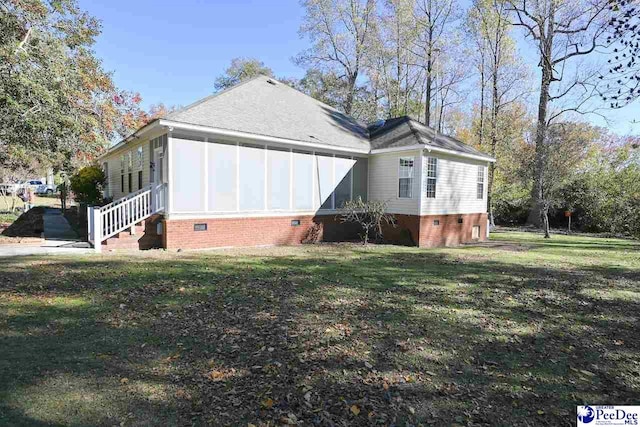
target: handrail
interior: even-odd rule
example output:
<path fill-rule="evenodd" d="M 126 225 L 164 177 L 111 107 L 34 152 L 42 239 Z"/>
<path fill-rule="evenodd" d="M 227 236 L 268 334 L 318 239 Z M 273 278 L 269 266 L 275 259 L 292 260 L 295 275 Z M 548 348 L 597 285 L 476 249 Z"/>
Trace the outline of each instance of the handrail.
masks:
<path fill-rule="evenodd" d="M 93 243 L 96 252 L 100 252 L 103 241 L 129 228 L 134 232 L 136 224 L 165 209 L 166 195 L 166 184 L 151 184 L 139 190 L 102 207 L 88 207 L 89 242 Z"/>
<path fill-rule="evenodd" d="M 154 184 L 150 184 L 134 192 L 122 197 L 122 198 L 115 200 L 103 206 L 96 208 L 99 210 L 105 210 L 105 209 L 121 203 L 126 201 L 142 193 L 151 189 L 152 189 Z"/>

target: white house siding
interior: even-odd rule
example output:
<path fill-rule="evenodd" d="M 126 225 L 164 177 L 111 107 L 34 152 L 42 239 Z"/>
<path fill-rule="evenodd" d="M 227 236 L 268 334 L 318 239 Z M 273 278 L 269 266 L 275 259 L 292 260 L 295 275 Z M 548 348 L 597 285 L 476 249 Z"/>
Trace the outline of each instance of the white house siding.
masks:
<path fill-rule="evenodd" d="M 387 208 L 389 213 L 398 214 L 415 215 L 419 215 L 421 156 L 419 149 L 412 151 L 406 151 L 371 155 L 369 158 L 369 199 L 374 200 L 383 201 L 387 203 Z M 413 157 L 414 161 L 412 198 L 399 198 L 399 164 L 400 158 Z"/>
<path fill-rule="evenodd" d="M 487 211 L 487 170 L 488 162 L 432 152 L 425 151 L 422 164 L 423 190 L 421 194 L 422 199 L 421 206 L 421 215 L 482 213 Z M 438 159 L 437 172 L 436 198 L 427 198 L 425 189 L 426 185 L 427 157 L 434 157 Z M 484 193 L 482 199 L 477 199 L 478 165 L 484 166 Z"/>
<path fill-rule="evenodd" d="M 169 215 L 198 217 L 205 216 L 238 216 L 298 213 L 314 213 L 320 210 L 330 212 L 346 200 L 360 196 L 366 200 L 367 159 L 328 153 L 303 151 L 282 147 L 274 147 L 262 144 L 240 144 L 210 139 L 206 141 L 174 136 L 170 140 L 170 177 L 169 188 L 171 192 Z"/>
<path fill-rule="evenodd" d="M 128 175 L 131 171 L 132 183 L 132 192 L 138 191 L 138 172 L 142 170 L 142 187 L 148 185 L 150 181 L 150 152 L 148 139 L 138 142 L 129 144 L 117 151 L 111 154 L 106 158 L 101 160 L 101 164 L 109 163 L 106 171 L 108 184 L 107 189 L 107 194 L 115 200 L 128 194 Z M 123 154 L 125 156 L 124 175 L 124 191 L 121 191 L 121 178 L 122 172 L 120 159 Z M 141 165 L 138 163 L 137 154 L 138 147 L 142 147 L 143 156 Z M 127 158 L 130 151 L 132 155 L 132 167 L 129 169 Z"/>

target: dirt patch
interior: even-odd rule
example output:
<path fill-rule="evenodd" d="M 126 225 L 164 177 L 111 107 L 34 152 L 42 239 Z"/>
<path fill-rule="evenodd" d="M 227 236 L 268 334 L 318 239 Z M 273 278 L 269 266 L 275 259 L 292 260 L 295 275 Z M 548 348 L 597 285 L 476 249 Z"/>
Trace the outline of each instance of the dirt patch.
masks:
<path fill-rule="evenodd" d="M 22 238 L 35 237 L 40 238 L 44 230 L 44 224 L 43 217 L 45 209 L 44 207 L 34 207 L 20 216 L 10 225 L 2 231 L 2 235 L 7 237 Z"/>
<path fill-rule="evenodd" d="M 521 244 L 517 243 L 501 242 L 495 242 L 487 241 L 489 242 L 474 243 L 473 246 L 487 247 L 489 248 L 513 252 L 525 252 L 530 250 L 534 248 L 534 245 Z"/>

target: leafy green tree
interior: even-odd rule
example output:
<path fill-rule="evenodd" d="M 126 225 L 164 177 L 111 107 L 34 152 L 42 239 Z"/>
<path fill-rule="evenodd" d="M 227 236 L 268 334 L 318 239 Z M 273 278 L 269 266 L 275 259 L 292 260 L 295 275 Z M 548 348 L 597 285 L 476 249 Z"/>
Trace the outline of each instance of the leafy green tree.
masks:
<path fill-rule="evenodd" d="M 17 160 L 9 158 L 16 146 L 29 151 L 32 157 L 49 160 L 57 168 L 68 167 L 75 161 L 86 162 L 104 150 L 111 141 L 131 130 L 129 124 L 136 124 L 134 118 L 138 113 L 139 95 L 120 91 L 114 86 L 110 74 L 103 70 L 101 62 L 91 49 L 100 30 L 99 21 L 80 10 L 75 0 L 28 0 L 20 1 L 0 0 L 0 118 L 0 164 L 6 164 Z"/>
<path fill-rule="evenodd" d="M 233 58 L 230 65 L 226 70 L 224 74 L 216 78 L 214 85 L 216 91 L 224 90 L 241 82 L 255 77 L 259 75 L 266 75 L 274 78 L 274 74 L 271 68 L 267 67 L 262 61 L 254 58 Z"/>
<path fill-rule="evenodd" d="M 76 201 L 90 205 L 95 205 L 101 203 L 103 196 L 103 191 L 106 180 L 106 177 L 102 169 L 98 166 L 93 165 L 82 168 L 74 175 L 70 179 L 70 190 L 74 193 Z"/>

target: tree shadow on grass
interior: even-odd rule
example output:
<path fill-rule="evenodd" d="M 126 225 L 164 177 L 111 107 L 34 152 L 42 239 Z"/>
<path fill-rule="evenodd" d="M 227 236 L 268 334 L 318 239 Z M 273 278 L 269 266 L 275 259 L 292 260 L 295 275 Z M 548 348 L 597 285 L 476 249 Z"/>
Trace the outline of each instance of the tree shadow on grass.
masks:
<path fill-rule="evenodd" d="M 81 260 L 58 258 L 26 268 L 14 261 L 0 260 L 4 275 L 0 290 L 9 302 L 0 305 L 0 321 L 6 328 L 0 349 L 1 397 L 9 422 L 25 414 L 36 420 L 57 422 L 72 409 L 56 396 L 66 379 L 103 404 L 92 413 L 93 399 L 76 403 L 76 424 L 132 421 L 232 425 L 289 420 L 321 425 L 357 425 L 413 423 L 495 425 L 560 424 L 573 417 L 575 404 L 627 403 L 640 392 L 638 365 L 637 299 L 604 298 L 583 291 L 601 286 L 609 293 L 612 279 L 608 266 L 582 271 L 524 266 L 498 260 L 459 258 L 453 253 L 419 252 L 392 248 L 381 251 L 356 248 L 331 248 L 325 251 L 313 249 L 302 255 L 230 257 L 224 254 L 188 254 L 174 258 L 88 258 Z M 636 270 L 616 270 L 626 288 L 640 291 Z M 51 415 L 42 411 L 50 400 L 63 408 Z M 42 378 L 63 378 L 50 384 Z"/>

